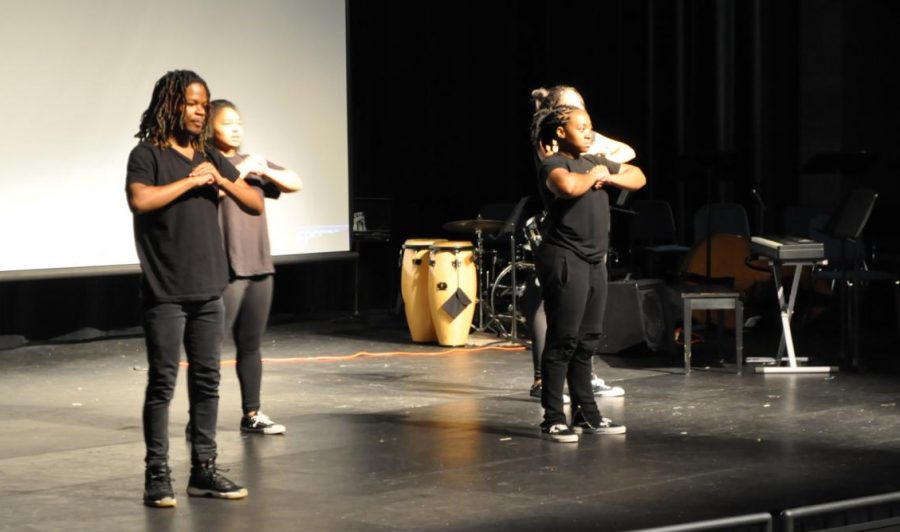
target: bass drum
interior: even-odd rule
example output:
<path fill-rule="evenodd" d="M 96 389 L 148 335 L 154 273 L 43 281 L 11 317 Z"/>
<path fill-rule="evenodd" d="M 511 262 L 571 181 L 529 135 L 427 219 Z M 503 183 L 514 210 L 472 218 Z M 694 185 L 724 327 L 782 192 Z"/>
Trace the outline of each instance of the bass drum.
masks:
<path fill-rule="evenodd" d="M 495 321 L 495 325 L 501 328 L 499 334 L 509 334 L 511 330 L 512 320 L 516 320 L 517 333 L 524 330 L 526 323 L 526 318 L 524 313 L 523 298 L 529 285 L 536 284 L 536 268 L 534 263 L 526 261 L 516 262 L 515 281 L 515 286 L 513 286 L 513 271 L 512 264 L 507 265 L 497 276 L 490 290 L 490 304 L 491 314 Z M 516 304 L 513 308 L 513 293 L 516 297 Z"/>

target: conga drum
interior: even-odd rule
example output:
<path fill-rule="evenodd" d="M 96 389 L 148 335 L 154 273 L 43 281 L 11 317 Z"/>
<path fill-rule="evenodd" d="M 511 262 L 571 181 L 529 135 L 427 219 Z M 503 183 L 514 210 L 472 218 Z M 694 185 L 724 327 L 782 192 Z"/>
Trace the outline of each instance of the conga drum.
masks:
<path fill-rule="evenodd" d="M 438 343 L 443 346 L 461 346 L 466 344 L 474 315 L 477 296 L 477 270 L 475 260 L 475 248 L 470 241 L 445 241 L 433 243 L 430 247 L 430 264 L 428 286 L 429 305 Z"/>
<path fill-rule="evenodd" d="M 412 341 L 417 342 L 434 342 L 437 338 L 431 316 L 428 297 L 429 253 L 429 247 L 436 242 L 446 241 L 446 239 L 426 239 L 408 239 L 403 243 L 401 255 L 401 293 L 404 304 L 405 314 Z"/>

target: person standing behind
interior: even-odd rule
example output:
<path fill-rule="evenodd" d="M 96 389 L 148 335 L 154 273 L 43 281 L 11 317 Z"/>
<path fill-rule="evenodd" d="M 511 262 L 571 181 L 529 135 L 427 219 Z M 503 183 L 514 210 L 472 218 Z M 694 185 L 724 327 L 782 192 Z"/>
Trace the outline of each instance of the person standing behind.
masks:
<path fill-rule="evenodd" d="M 271 255 L 265 211 L 259 216 L 247 214 L 240 204 L 226 195 L 222 199 L 219 214 L 228 259 L 230 279 L 224 294 L 225 312 L 225 330 L 232 332 L 236 350 L 236 369 L 241 390 L 243 414 L 240 423 L 240 431 L 263 434 L 280 434 L 286 431 L 284 425 L 276 423 L 260 410 L 261 402 L 260 398 L 262 367 L 260 347 L 261 339 L 266 327 L 272 299 L 274 266 Z M 294 171 L 269 162 L 262 156 L 239 152 L 244 138 L 242 117 L 234 104 L 226 100 L 215 100 L 210 104 L 215 146 L 240 172 L 240 178 L 252 187 L 261 198 L 277 199 L 282 192 L 296 192 L 302 188 L 302 181 Z"/>
<path fill-rule="evenodd" d="M 127 166 L 126 189 L 128 205 L 133 214 L 134 236 L 142 273 L 143 324 L 148 362 L 148 380 L 143 409 L 143 422 L 146 453 L 144 504 L 153 507 L 172 507 L 176 505 L 168 462 L 168 431 L 169 407 L 176 383 L 182 343 L 189 363 L 187 375 L 191 425 L 191 471 L 187 489 L 188 495 L 235 499 L 247 497 L 247 490 L 220 474 L 217 464 L 216 430 L 224 308 L 221 297 L 228 280 L 227 263 L 218 223 L 219 190 L 251 212 L 261 212 L 263 200 L 238 177 L 238 172 L 222 155 L 206 146 L 211 131 L 208 126 L 209 92 L 206 82 L 195 73 L 184 69 L 167 72 L 155 84 L 149 106 L 141 117 L 137 146 L 130 153 Z"/>
<path fill-rule="evenodd" d="M 605 188 L 612 186 L 630 190 L 640 189 L 647 181 L 639 167 L 612 162 L 602 157 L 586 155 L 593 140 L 593 127 L 587 111 L 573 106 L 562 106 L 540 111 L 535 115 L 534 147 L 557 145 L 557 152 L 543 160 L 540 169 L 539 187 L 547 212 L 548 225 L 544 231 L 536 262 L 544 299 L 548 330 L 546 344 L 541 363 L 543 420 L 541 424 L 542 437 L 555 442 L 577 442 L 580 434 L 622 434 L 626 428 L 602 417 L 591 389 L 591 362 L 600 344 L 607 289 L 606 254 L 609 242 L 609 199 Z M 572 427 L 568 425 L 563 406 L 563 384 L 568 381 L 572 411 Z"/>
<path fill-rule="evenodd" d="M 532 355 L 534 366 L 534 380 L 530 390 L 530 396 L 537 398 L 541 398 L 541 359 L 544 347 L 546 331 L 546 320 L 539 281 L 535 280 L 527 285 L 525 301 L 534 302 L 530 307 L 526 307 L 526 322 L 531 332 L 532 342 Z M 531 96 L 536 112 L 564 105 L 585 109 L 585 104 L 582 96 L 573 86 L 557 85 L 548 89 L 542 87 L 532 90 Z M 635 151 L 625 143 L 612 139 L 594 131 L 591 144 L 587 153 L 602 156 L 608 160 L 617 163 L 627 163 L 636 157 Z M 592 372 L 591 382 L 593 394 L 604 397 L 619 397 L 625 394 L 623 387 L 607 385 L 604 379 Z M 535 147 L 535 161 L 538 171 L 542 161 L 555 153 L 558 147 L 554 139 L 549 146 L 539 145 Z M 564 399 L 568 402 L 568 397 L 564 395 Z"/>

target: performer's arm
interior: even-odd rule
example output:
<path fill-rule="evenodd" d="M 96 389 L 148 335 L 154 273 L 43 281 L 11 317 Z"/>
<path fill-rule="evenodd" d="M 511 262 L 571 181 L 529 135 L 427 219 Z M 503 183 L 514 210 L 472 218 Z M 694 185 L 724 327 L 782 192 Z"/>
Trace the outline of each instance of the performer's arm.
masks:
<path fill-rule="evenodd" d="M 609 177 L 609 172 L 606 166 L 602 165 L 596 165 L 588 173 L 581 173 L 573 172 L 561 167 L 557 167 L 550 171 L 546 180 L 547 187 L 558 197 L 569 198 L 573 198 L 578 197 L 593 189 L 601 187 L 603 183 L 607 181 Z"/>
<path fill-rule="evenodd" d="M 621 164 L 618 173 L 610 174 L 595 188 L 599 188 L 606 185 L 611 185 L 626 190 L 633 191 L 642 188 L 646 183 L 646 177 L 639 167 L 627 164 Z"/>
<path fill-rule="evenodd" d="M 242 179 L 237 179 L 235 182 L 223 177 L 215 166 L 208 161 L 202 163 L 192 170 L 190 176 L 211 175 L 214 179 L 215 184 L 237 203 L 241 208 L 251 214 L 260 214 L 264 209 L 264 200 L 253 188 Z"/>
<path fill-rule="evenodd" d="M 593 154 L 602 155 L 609 160 L 618 163 L 625 163 L 632 160 L 636 157 L 635 151 L 627 144 L 605 136 L 595 131 L 593 141 L 588 153 Z"/>
<path fill-rule="evenodd" d="M 236 166 L 241 173 L 241 177 L 245 177 L 251 173 L 263 176 L 268 180 L 275 184 L 280 191 L 288 193 L 300 191 L 302 188 L 302 181 L 298 174 L 292 170 L 285 168 L 270 165 L 265 158 L 257 155 L 250 155 Z"/>
<path fill-rule="evenodd" d="M 162 186 L 154 186 L 139 182 L 129 183 L 126 189 L 129 207 L 133 213 L 142 214 L 163 208 L 191 189 L 202 186 L 211 185 L 215 183 L 213 176 L 206 174 L 200 175 L 190 175 L 180 180 Z"/>

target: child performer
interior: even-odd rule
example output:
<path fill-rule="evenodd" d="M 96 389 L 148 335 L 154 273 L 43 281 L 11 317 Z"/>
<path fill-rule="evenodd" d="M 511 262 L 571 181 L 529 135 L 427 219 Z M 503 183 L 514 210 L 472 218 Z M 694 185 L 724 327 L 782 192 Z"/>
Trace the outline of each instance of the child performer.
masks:
<path fill-rule="evenodd" d="M 230 272 L 230 280 L 224 294 L 225 312 L 225 330 L 232 332 L 236 349 L 236 369 L 241 389 L 243 415 L 240 422 L 240 431 L 263 434 L 281 434 L 287 430 L 284 426 L 273 421 L 260 410 L 260 397 L 262 370 L 260 344 L 266 325 L 272 300 L 274 267 L 271 255 L 265 212 L 258 216 L 247 214 L 238 202 L 225 195 L 222 200 L 219 212 Z M 240 177 L 261 197 L 276 199 L 283 192 L 295 192 L 301 190 L 302 182 L 295 172 L 272 163 L 258 155 L 250 155 L 239 152 L 244 138 L 242 117 L 234 104 L 226 100 L 214 100 L 211 106 L 215 148 L 240 171 Z"/>
<path fill-rule="evenodd" d="M 539 111 L 535 116 L 534 147 L 557 145 L 558 150 L 541 162 L 539 188 L 547 210 L 548 221 L 537 256 L 537 269 L 543 292 L 548 331 L 541 364 L 544 417 L 541 428 L 543 438 L 557 442 L 577 442 L 580 434 L 622 434 L 626 428 L 601 416 L 591 389 L 591 360 L 599 346 L 607 288 L 606 256 L 609 240 L 609 199 L 605 188 L 612 186 L 635 191 L 646 183 L 643 172 L 635 166 L 615 163 L 603 157 L 586 155 L 594 138 L 590 116 L 582 109 L 569 105 Z M 572 426 L 568 426 L 563 406 L 563 383 L 568 381 L 572 410 Z"/>

